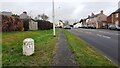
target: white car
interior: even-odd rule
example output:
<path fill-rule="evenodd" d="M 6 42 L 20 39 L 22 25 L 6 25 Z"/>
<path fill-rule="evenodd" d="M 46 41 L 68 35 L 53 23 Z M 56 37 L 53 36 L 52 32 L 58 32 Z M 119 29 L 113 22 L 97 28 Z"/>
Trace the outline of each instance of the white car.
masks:
<path fill-rule="evenodd" d="M 68 25 L 64 26 L 64 29 L 72 29 L 72 27 Z"/>
<path fill-rule="evenodd" d="M 88 28 L 93 29 L 97 28 L 94 26 L 96 25 L 88 25 Z"/>
<path fill-rule="evenodd" d="M 83 28 L 85 26 L 81 23 L 78 23 L 74 25 L 74 28 Z"/>
<path fill-rule="evenodd" d="M 108 28 L 108 29 L 113 30 L 120 30 L 120 26 L 118 25 L 110 25 Z"/>

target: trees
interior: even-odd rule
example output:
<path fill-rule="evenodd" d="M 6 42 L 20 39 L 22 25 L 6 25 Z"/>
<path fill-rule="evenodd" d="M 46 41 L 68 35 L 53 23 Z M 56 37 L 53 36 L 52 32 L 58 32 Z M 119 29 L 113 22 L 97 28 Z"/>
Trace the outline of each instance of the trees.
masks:
<path fill-rule="evenodd" d="M 43 13 L 41 16 L 41 19 L 45 21 L 48 20 L 49 17 Z"/>
<path fill-rule="evenodd" d="M 40 19 L 41 15 L 38 15 L 38 19 Z"/>
<path fill-rule="evenodd" d="M 65 25 L 69 25 L 69 21 L 65 20 L 67 21 L 64 21 L 64 25 L 67 26 Z"/>
<path fill-rule="evenodd" d="M 18 18 L 20 16 L 16 14 L 11 15 L 16 18 Z"/>
<path fill-rule="evenodd" d="M 50 18 L 48 16 L 43 13 L 44 14 L 39 15 L 41 14 L 37 15 L 37 17 L 35 17 L 35 19 L 40 20 L 46 21 Z"/>

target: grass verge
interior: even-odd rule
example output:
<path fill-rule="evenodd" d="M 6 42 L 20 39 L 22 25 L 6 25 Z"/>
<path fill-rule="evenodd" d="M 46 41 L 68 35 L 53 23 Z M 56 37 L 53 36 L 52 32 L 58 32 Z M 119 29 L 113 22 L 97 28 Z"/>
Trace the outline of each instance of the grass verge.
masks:
<path fill-rule="evenodd" d="M 76 62 L 77 60 L 78 65 L 83 66 L 117 66 L 114 64 L 99 53 L 100 52 L 94 51 L 96 50 L 91 47 L 90 47 L 89 43 L 88 45 L 87 43 L 76 36 L 75 36 L 66 30 L 63 30 L 64 33 L 67 39 L 67 41 L 69 45 L 69 46 L 71 49 L 71 50 L 73 53 L 75 57 Z"/>
<path fill-rule="evenodd" d="M 40 31 L 33 31 L 17 32 L 6 32 L 2 33 L 2 65 L 5 66 L 49 66 L 51 63 L 55 52 L 55 48 L 57 47 L 55 47 L 58 40 L 58 38 L 59 30 L 56 30 L 56 37 L 53 37 L 53 31 L 51 30 L 42 30 Z M 23 40 L 26 38 L 33 38 L 35 41 L 35 53 L 31 56 L 23 56 L 22 51 Z"/>

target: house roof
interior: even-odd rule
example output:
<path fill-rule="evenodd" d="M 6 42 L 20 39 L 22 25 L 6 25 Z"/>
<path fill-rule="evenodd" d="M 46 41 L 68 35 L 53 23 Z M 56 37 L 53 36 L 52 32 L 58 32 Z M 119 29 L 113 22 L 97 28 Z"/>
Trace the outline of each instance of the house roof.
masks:
<path fill-rule="evenodd" d="M 114 12 L 112 13 L 120 13 L 120 8 L 118 9 Z"/>
<path fill-rule="evenodd" d="M 93 18 L 98 16 L 100 14 L 95 14 L 97 15 L 89 16 L 88 17 L 87 19 Z"/>
<path fill-rule="evenodd" d="M 20 19 L 30 19 L 30 18 L 26 13 L 22 13 L 20 16 Z"/>

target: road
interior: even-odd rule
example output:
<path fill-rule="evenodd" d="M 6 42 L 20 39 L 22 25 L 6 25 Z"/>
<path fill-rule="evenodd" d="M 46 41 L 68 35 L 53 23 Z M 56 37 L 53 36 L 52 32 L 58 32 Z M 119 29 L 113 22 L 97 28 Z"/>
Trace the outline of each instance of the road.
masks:
<path fill-rule="evenodd" d="M 118 43 L 118 38 L 120 35 L 119 31 L 110 30 L 100 29 L 84 29 L 80 28 L 78 29 L 72 29 L 67 31 L 69 31 L 75 35 L 79 37 L 85 41 L 89 44 L 99 52 L 102 54 L 108 59 L 113 62 L 117 64 L 119 63 L 120 65 L 120 62 L 117 60 L 120 60 L 118 57 L 119 56 L 120 58 L 120 54 L 118 54 L 118 51 L 120 53 L 120 47 L 118 47 L 119 43 L 118 45 L 119 41 Z"/>

